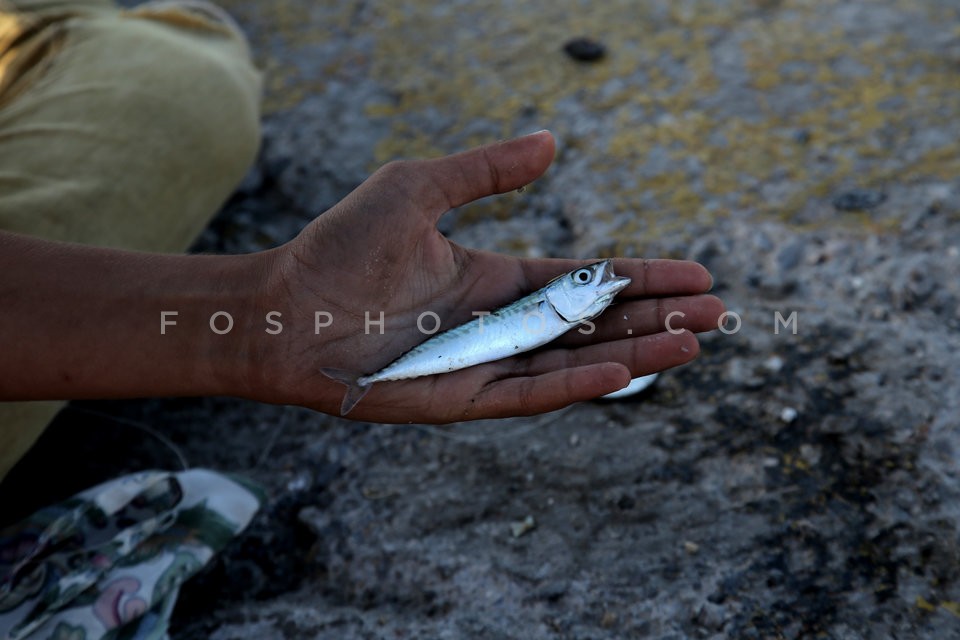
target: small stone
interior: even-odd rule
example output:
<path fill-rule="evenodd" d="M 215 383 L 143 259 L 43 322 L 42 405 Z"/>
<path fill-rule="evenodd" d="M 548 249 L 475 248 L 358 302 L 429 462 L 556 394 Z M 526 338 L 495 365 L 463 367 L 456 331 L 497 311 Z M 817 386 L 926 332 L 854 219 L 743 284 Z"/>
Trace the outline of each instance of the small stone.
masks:
<path fill-rule="evenodd" d="M 734 357 L 729 360 L 727 364 L 727 380 L 734 385 L 750 389 L 757 389 L 763 387 L 767 382 L 767 378 L 762 375 L 762 371 L 755 371 L 750 362 L 743 358 Z"/>
<path fill-rule="evenodd" d="M 601 627 L 605 629 L 609 629 L 616 625 L 618 618 L 616 614 L 610 611 L 605 611 L 601 619 L 600 623 Z"/>
<path fill-rule="evenodd" d="M 800 446 L 799 452 L 801 457 L 810 465 L 815 465 L 820 461 L 821 453 L 819 447 L 809 444 L 804 444 Z"/>
<path fill-rule="evenodd" d="M 600 60 L 605 56 L 606 52 L 604 45 L 590 39 L 581 37 L 570 40 L 563 47 L 564 52 L 572 58 L 582 62 L 594 62 Z"/>
<path fill-rule="evenodd" d="M 887 197 L 884 193 L 875 190 L 859 189 L 855 189 L 836 195 L 832 202 L 834 208 L 840 211 L 853 212 L 867 210 L 875 208 L 884 202 Z"/>
<path fill-rule="evenodd" d="M 300 473 L 287 482 L 286 488 L 288 492 L 296 492 L 308 489 L 312 483 L 311 479 L 307 473 Z"/>
<path fill-rule="evenodd" d="M 725 621 L 728 616 L 727 610 L 724 606 L 710 602 L 704 602 L 694 617 L 694 621 L 699 625 L 712 631 L 719 631 L 723 629 Z"/>
<path fill-rule="evenodd" d="M 809 143 L 812 139 L 812 133 L 807 129 L 798 129 L 794 134 L 794 140 L 799 144 L 805 145 Z"/>
<path fill-rule="evenodd" d="M 802 240 L 798 239 L 789 243 L 782 247 L 777 256 L 777 261 L 779 269 L 783 272 L 787 272 L 795 268 L 802 262 L 806 249 L 806 243 Z"/>
<path fill-rule="evenodd" d="M 545 600 L 549 602 L 556 602 L 565 596 L 569 590 L 569 587 L 567 583 L 562 581 L 548 583 L 536 592 L 535 597 L 540 600 Z"/>
<path fill-rule="evenodd" d="M 777 373 L 783 368 L 784 364 L 783 360 L 780 356 L 774 355 L 765 360 L 763 364 L 765 369 L 772 373 Z"/>
<path fill-rule="evenodd" d="M 574 447 L 578 446 L 579 442 L 580 442 L 580 438 L 578 434 L 571 434 L 569 438 L 569 442 L 570 446 Z"/>
<path fill-rule="evenodd" d="M 698 544 L 692 541 L 686 541 L 683 543 L 683 547 L 686 552 L 691 555 L 694 555 L 698 553 L 700 548 Z"/>
<path fill-rule="evenodd" d="M 536 522 L 532 516 L 528 515 L 521 521 L 517 521 L 510 524 L 511 532 L 514 538 L 518 538 L 524 535 L 536 527 Z"/>
<path fill-rule="evenodd" d="M 927 190 L 927 194 L 929 202 L 929 207 L 938 208 L 943 205 L 943 203 L 949 200 L 952 192 L 951 188 L 949 184 L 938 184 L 930 186 Z"/>
<path fill-rule="evenodd" d="M 798 412 L 795 408 L 791 407 L 786 407 L 781 410 L 780 417 L 781 421 L 788 424 L 793 422 L 798 416 Z"/>

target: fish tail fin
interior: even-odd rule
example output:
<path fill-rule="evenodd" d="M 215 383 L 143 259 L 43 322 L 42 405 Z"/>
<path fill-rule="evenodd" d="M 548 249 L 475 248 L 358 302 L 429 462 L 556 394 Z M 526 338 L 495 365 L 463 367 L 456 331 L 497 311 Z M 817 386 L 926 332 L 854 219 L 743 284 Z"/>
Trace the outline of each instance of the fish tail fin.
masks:
<path fill-rule="evenodd" d="M 372 385 L 371 383 L 363 384 L 358 381 L 361 376 L 357 374 L 343 370 L 334 368 L 321 368 L 320 371 L 328 377 L 347 386 L 347 390 L 341 405 L 340 411 L 340 415 L 344 416 L 352 410 L 355 406 L 366 394 Z"/>

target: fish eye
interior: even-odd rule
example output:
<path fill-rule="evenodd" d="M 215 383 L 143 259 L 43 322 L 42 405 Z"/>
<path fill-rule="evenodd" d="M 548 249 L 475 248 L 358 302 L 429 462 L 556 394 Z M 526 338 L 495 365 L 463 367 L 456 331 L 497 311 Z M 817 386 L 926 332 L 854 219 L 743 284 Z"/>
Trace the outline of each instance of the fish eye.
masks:
<path fill-rule="evenodd" d="M 583 268 L 578 270 L 572 274 L 572 278 L 576 284 L 586 284 L 590 282 L 592 278 L 592 274 L 591 270 L 587 268 Z"/>

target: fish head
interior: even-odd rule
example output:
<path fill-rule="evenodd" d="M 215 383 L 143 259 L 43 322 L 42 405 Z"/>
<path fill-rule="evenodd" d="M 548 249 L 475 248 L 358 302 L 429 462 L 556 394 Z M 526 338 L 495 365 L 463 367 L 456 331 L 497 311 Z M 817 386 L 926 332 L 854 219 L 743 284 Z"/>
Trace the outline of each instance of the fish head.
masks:
<path fill-rule="evenodd" d="M 611 260 L 605 260 L 576 269 L 557 278 L 546 287 L 546 298 L 556 312 L 567 322 L 573 322 L 590 320 L 598 315 L 612 302 L 613 298 L 631 282 L 631 278 L 614 275 Z"/>

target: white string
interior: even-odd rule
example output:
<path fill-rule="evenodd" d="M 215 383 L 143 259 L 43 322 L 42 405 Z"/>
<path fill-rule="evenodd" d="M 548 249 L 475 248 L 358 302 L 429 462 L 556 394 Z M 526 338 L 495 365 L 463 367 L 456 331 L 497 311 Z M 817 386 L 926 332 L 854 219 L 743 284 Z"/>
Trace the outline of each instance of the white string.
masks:
<path fill-rule="evenodd" d="M 189 470 L 190 466 L 186 457 L 182 450 L 166 436 L 157 430 L 145 423 L 74 405 L 68 405 L 68 410 L 79 412 L 102 418 L 108 419 L 120 424 L 138 429 L 152 436 L 163 444 L 174 453 L 184 471 Z"/>
<path fill-rule="evenodd" d="M 400 428 L 412 428 L 429 435 L 464 444 L 483 444 L 522 436 L 549 423 L 559 419 L 570 410 L 570 406 L 560 411 L 543 415 L 515 428 L 500 430 L 496 433 L 471 435 L 452 432 L 436 426 L 421 424 L 386 424 L 378 426 Z M 68 405 L 68 409 L 113 421 L 117 423 L 135 428 L 152 436 L 175 454 L 183 470 L 188 470 L 190 465 L 182 449 L 161 432 L 142 422 L 83 407 Z M 293 412 L 291 407 L 285 407 L 282 419 L 272 433 L 254 465 L 255 469 L 263 466 L 279 439 L 292 422 Z"/>

